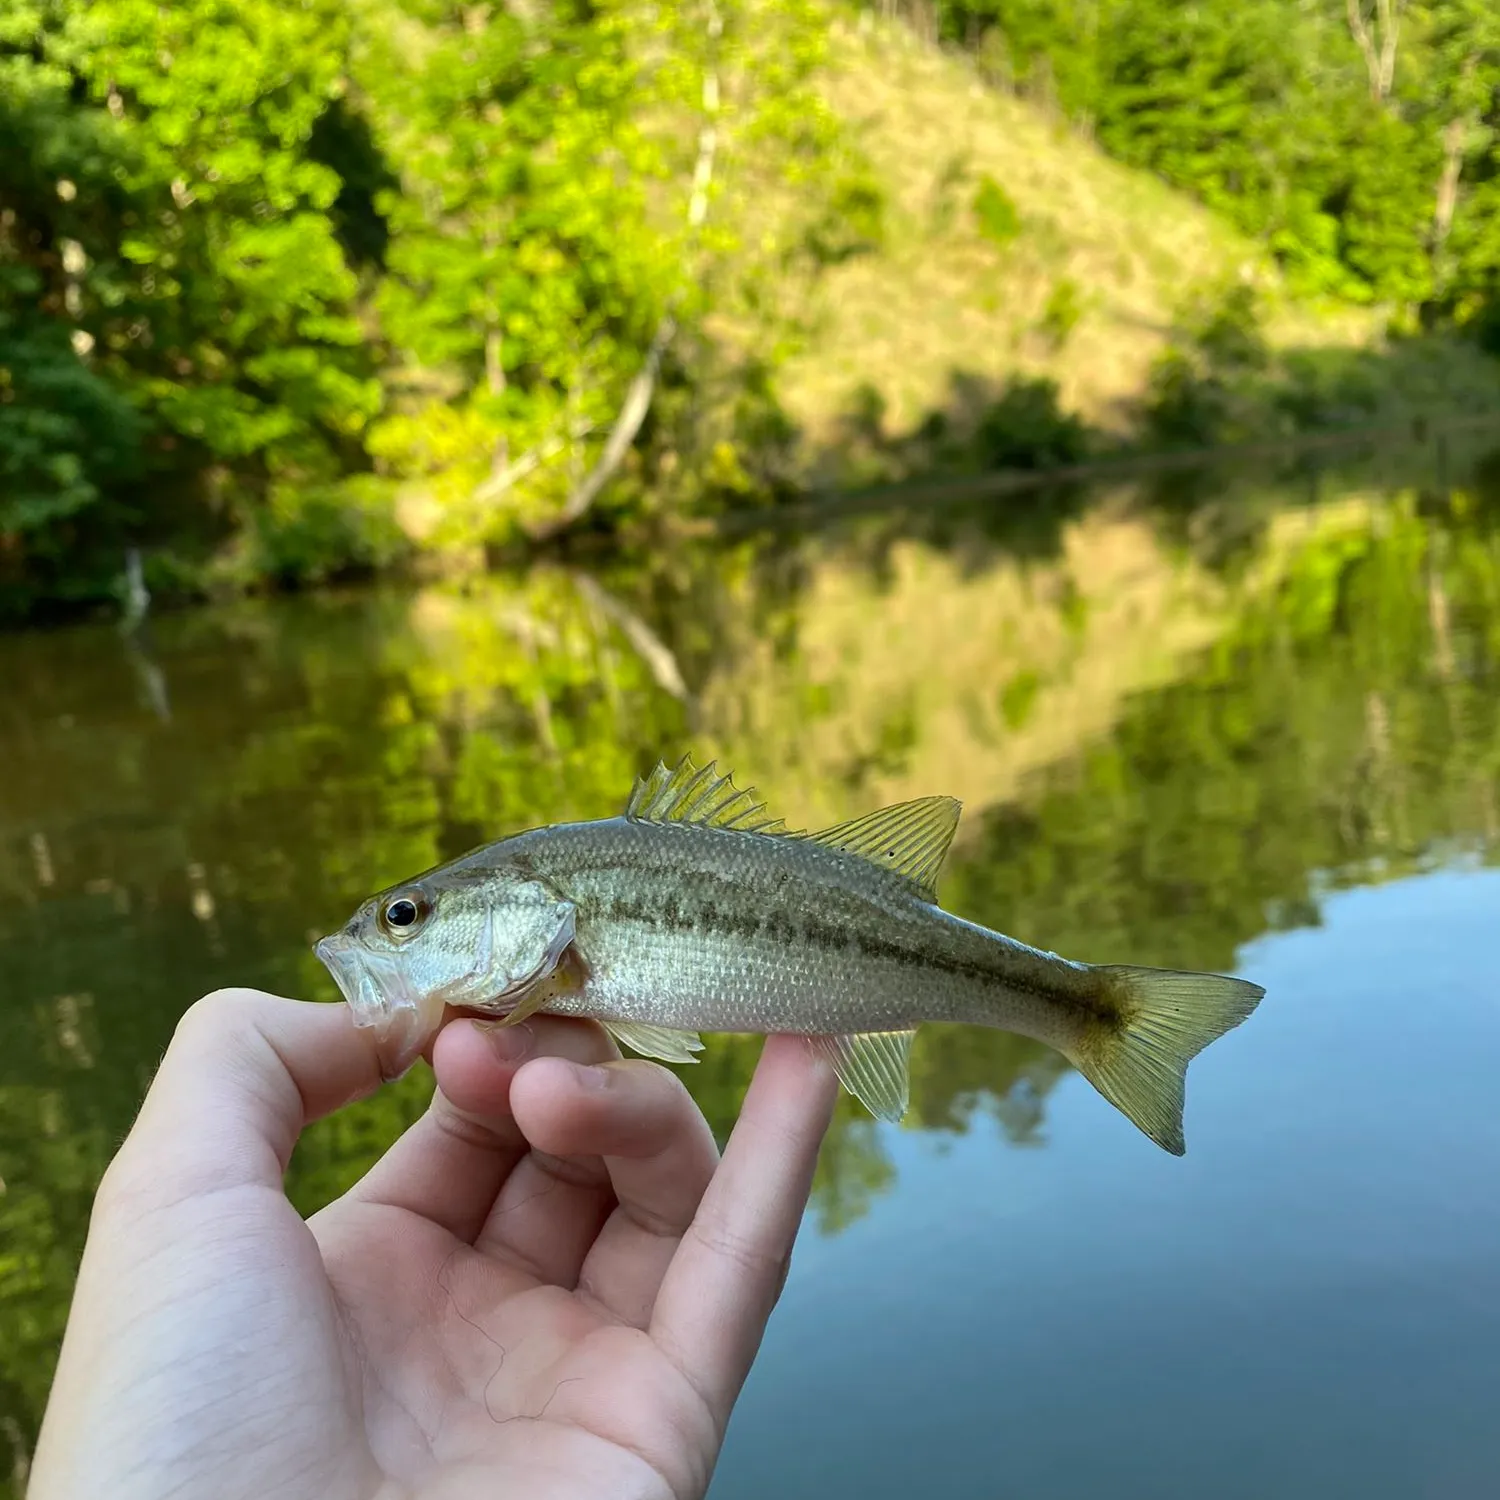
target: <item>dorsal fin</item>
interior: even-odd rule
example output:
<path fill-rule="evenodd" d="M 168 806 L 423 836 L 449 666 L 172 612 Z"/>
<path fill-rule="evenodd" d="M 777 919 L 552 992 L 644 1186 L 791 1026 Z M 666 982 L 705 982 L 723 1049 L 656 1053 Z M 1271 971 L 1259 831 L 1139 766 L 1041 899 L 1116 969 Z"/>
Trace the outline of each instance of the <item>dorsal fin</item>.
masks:
<path fill-rule="evenodd" d="M 909 878 L 917 885 L 926 900 L 935 901 L 937 880 L 945 857 L 958 825 L 962 804 L 957 798 L 939 796 L 924 798 L 888 806 L 861 817 L 815 833 L 800 835 L 806 839 L 857 855 Z"/>
<path fill-rule="evenodd" d="M 715 761 L 699 770 L 686 754 L 670 771 L 661 761 L 649 776 L 637 779 L 625 811 L 626 818 L 646 822 L 680 822 L 720 828 L 765 833 L 785 833 L 784 821 L 769 814 L 764 804 L 756 800 L 753 789 L 736 790 L 730 774 L 718 774 Z"/>

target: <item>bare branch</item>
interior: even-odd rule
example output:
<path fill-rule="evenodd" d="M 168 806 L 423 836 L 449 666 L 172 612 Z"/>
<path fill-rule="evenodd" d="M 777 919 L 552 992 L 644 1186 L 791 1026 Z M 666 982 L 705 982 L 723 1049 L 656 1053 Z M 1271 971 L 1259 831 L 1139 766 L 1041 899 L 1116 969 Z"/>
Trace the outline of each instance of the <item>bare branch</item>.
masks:
<path fill-rule="evenodd" d="M 1346 16 L 1351 34 L 1363 57 L 1368 74 L 1371 99 L 1378 103 L 1386 102 L 1392 90 L 1401 23 L 1408 0 L 1376 0 L 1373 15 L 1367 19 L 1365 12 L 1365 0 L 1346 0 Z"/>
<path fill-rule="evenodd" d="M 485 345 L 485 359 L 487 383 L 490 395 L 497 398 L 505 394 L 506 380 L 502 358 L 502 336 L 498 326 L 492 324 L 486 332 Z M 509 463 L 509 443 L 503 432 L 496 439 L 492 460 L 492 474 L 499 475 L 505 471 Z"/>
<path fill-rule="evenodd" d="M 1379 98 L 1384 99 L 1389 97 L 1393 84 L 1396 56 L 1401 20 L 1407 0 L 1377 0 L 1382 35 L 1379 83 Z"/>
<path fill-rule="evenodd" d="M 576 523 L 587 511 L 617 470 L 634 441 L 650 409 L 662 358 L 676 330 L 675 320 L 669 312 L 659 326 L 642 367 L 633 379 L 599 458 L 591 471 L 556 515 L 530 528 L 534 540 L 550 537 Z"/>
<path fill-rule="evenodd" d="M 558 455 L 571 443 L 593 431 L 598 424 L 591 420 L 583 420 L 574 424 L 564 432 L 554 435 L 489 477 L 474 490 L 471 497 L 476 503 L 487 504 L 497 499 L 522 479 Z"/>
<path fill-rule="evenodd" d="M 1446 253 L 1446 246 L 1456 211 L 1464 159 L 1479 119 L 1478 110 L 1470 109 L 1466 114 L 1454 116 L 1441 131 L 1443 159 L 1435 194 L 1430 249 L 1435 290 L 1439 293 L 1445 291 L 1452 260 Z M 1465 86 L 1456 92 L 1465 96 L 1478 62 L 1478 55 L 1469 55 L 1460 69 L 1460 82 Z"/>
<path fill-rule="evenodd" d="M 1378 55 L 1364 19 L 1362 0 L 1346 0 L 1346 10 L 1348 23 L 1351 33 L 1364 59 L 1369 77 L 1371 96 L 1376 99 L 1380 98 L 1379 87 L 1380 65 Z"/>
<path fill-rule="evenodd" d="M 1442 130 L 1443 164 L 1438 181 L 1433 220 L 1433 243 L 1435 251 L 1441 248 L 1450 232 L 1456 207 L 1464 151 L 1472 118 L 1459 118 L 1450 121 Z"/>
<path fill-rule="evenodd" d="M 617 625 L 645 664 L 659 686 L 680 701 L 687 701 L 688 691 L 676 658 L 671 650 L 640 616 L 607 591 L 591 576 L 582 572 L 570 573 L 576 589 L 585 596 L 600 613 Z"/>

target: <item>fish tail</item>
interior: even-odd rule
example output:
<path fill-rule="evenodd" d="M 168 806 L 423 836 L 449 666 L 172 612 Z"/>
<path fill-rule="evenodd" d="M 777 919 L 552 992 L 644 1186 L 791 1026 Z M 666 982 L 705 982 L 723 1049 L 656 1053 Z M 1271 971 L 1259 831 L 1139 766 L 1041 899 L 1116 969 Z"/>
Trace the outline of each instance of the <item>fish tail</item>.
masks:
<path fill-rule="evenodd" d="M 1176 1156 L 1184 1154 L 1183 1113 L 1187 1064 L 1196 1054 L 1252 1014 L 1264 993 L 1263 987 L 1242 979 L 1210 974 L 1121 966 L 1095 966 L 1092 971 L 1099 981 L 1099 1017 L 1065 1053 L 1093 1086 L 1156 1143 Z"/>

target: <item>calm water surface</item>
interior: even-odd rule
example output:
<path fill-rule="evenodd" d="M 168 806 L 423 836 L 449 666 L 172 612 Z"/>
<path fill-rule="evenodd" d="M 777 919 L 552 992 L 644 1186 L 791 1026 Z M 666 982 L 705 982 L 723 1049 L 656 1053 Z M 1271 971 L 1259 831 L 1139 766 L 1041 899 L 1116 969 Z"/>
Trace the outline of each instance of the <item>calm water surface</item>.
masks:
<path fill-rule="evenodd" d="M 713 1497 L 1471 1496 L 1493 1492 L 1500 1467 L 1500 1110 L 1500 508 L 1495 461 L 1415 489 L 1353 473 L 1282 484 L 1241 480 L 1210 507 L 1118 494 L 1075 497 L 1027 524 L 869 519 L 773 547 L 755 541 L 605 578 L 552 569 L 472 583 L 213 608 L 158 620 L 139 642 L 98 626 L 6 638 L 0 740 L 0 1494 L 20 1495 L 98 1175 L 127 1127 L 178 1014 L 204 990 L 233 982 L 334 999 L 306 945 L 373 890 L 484 840 L 537 822 L 618 812 L 636 773 L 686 748 L 732 767 L 794 825 L 832 821 L 905 796 L 951 791 L 967 806 L 941 894 L 960 913 L 1078 958 L 1235 970 L 1268 987 L 1257 1015 L 1193 1064 L 1184 1160 L 1161 1153 L 1047 1050 L 997 1033 L 934 1028 L 917 1041 L 913 1111 L 901 1128 L 878 1126 L 841 1103 L 788 1289 L 731 1431 Z M 344 1188 L 424 1105 L 431 1075 L 424 1070 L 309 1132 L 293 1165 L 293 1197 L 309 1210 Z M 720 1133 L 731 1125 L 760 1044 L 718 1037 L 688 1080 Z"/>

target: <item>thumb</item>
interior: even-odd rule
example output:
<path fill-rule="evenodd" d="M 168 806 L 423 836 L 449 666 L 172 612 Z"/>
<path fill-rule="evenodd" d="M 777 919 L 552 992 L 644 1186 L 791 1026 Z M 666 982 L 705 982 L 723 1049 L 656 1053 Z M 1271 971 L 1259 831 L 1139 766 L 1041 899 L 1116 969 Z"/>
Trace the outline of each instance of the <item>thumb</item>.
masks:
<path fill-rule="evenodd" d="M 279 1188 L 298 1137 L 307 1124 L 379 1089 L 383 1079 L 373 1033 L 353 1025 L 348 1005 L 300 1002 L 249 989 L 225 989 L 195 1002 L 179 1023 L 133 1127 L 106 1175 L 114 1186 L 128 1185 L 133 1202 L 168 1203 L 229 1187 L 258 1184 Z"/>

